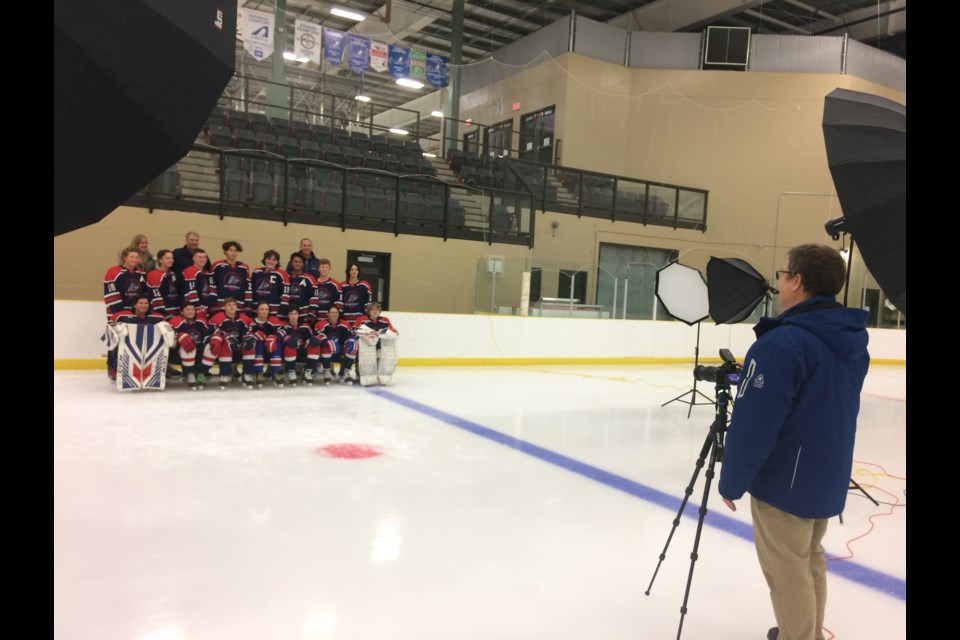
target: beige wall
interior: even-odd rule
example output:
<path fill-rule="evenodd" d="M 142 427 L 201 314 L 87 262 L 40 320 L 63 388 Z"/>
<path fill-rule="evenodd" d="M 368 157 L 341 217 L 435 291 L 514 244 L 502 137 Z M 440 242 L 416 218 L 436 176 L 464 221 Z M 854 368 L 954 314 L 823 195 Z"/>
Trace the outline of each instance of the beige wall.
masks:
<path fill-rule="evenodd" d="M 478 264 L 481 257 L 492 253 L 508 257 L 527 256 L 528 248 L 509 245 L 488 245 L 484 243 L 391 234 L 298 224 L 283 225 L 279 223 L 227 217 L 221 221 L 218 216 L 158 210 L 151 214 L 143 209 L 122 206 L 98 223 L 54 238 L 54 298 L 70 300 L 101 300 L 103 276 L 120 252 L 137 232 L 147 234 L 151 252 L 183 246 L 186 230 L 197 230 L 201 235 L 201 246 L 217 259 L 223 256 L 220 246 L 225 240 L 238 240 L 245 248 L 239 259 L 254 268 L 259 265 L 264 250 L 275 249 L 281 253 L 285 265 L 289 254 L 298 249 L 301 238 L 311 237 L 317 254 L 332 260 L 332 277 L 343 280 L 347 249 L 391 253 L 391 310 L 472 313 L 475 307 Z"/>
<path fill-rule="evenodd" d="M 507 257 L 508 275 L 496 283 L 498 305 L 519 305 L 519 272 L 530 266 L 561 263 L 573 266 L 595 265 L 601 242 L 680 250 L 682 263 L 702 269 L 712 255 L 743 258 L 770 277 L 790 246 L 804 242 L 829 242 L 822 224 L 841 213 L 827 165 L 821 126 L 823 97 L 838 86 L 868 92 L 905 103 L 905 95 L 851 76 L 630 69 L 572 54 L 566 54 L 463 97 L 461 117 L 492 124 L 514 115 L 514 130 L 519 130 L 519 114 L 557 104 L 557 136 L 562 142 L 562 165 L 709 190 L 707 232 L 682 230 L 550 213 L 537 213 L 534 250 L 523 247 L 359 231 L 295 224 L 283 224 L 169 211 L 153 212 L 123 206 L 98 224 L 55 238 L 55 298 L 94 299 L 102 297 L 102 275 L 135 233 L 147 233 L 152 251 L 182 246 L 184 231 L 195 228 L 201 235 L 201 245 L 218 258 L 220 242 L 238 239 L 246 249 L 240 258 L 252 266 L 258 265 L 263 251 L 274 248 L 285 255 L 297 248 L 301 237 L 312 237 L 318 254 L 332 259 L 335 277 L 341 276 L 348 248 L 392 254 L 391 307 L 396 310 L 468 313 L 489 310 L 490 282 L 479 265 L 483 255 Z M 850 299 L 858 303 L 860 285 L 876 286 L 855 259 Z M 544 275 L 544 296 L 555 291 L 556 275 Z M 596 274 L 591 272 L 588 289 L 594 295 Z M 507 111 L 515 101 L 521 103 L 518 112 Z M 495 111 L 502 100 L 504 114 Z"/>

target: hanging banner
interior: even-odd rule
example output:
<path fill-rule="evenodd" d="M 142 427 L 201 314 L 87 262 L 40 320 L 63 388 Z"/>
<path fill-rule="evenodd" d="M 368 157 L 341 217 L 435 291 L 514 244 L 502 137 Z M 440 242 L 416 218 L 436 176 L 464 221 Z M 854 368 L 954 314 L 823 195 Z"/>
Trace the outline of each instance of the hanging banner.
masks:
<path fill-rule="evenodd" d="M 374 71 L 383 72 L 388 70 L 388 63 L 389 57 L 387 44 L 375 40 L 371 42 L 370 62 L 370 66 Z"/>
<path fill-rule="evenodd" d="M 389 66 L 390 74 L 397 78 L 408 78 L 410 71 L 410 52 L 409 48 L 400 47 L 393 45 L 389 45 Z"/>
<path fill-rule="evenodd" d="M 325 27 L 323 31 L 323 37 L 324 55 L 329 62 L 334 65 L 338 65 L 342 63 L 344 50 L 346 33 Z"/>
<path fill-rule="evenodd" d="M 243 13 L 243 26 L 242 31 L 245 51 L 257 59 L 265 59 L 273 55 L 273 40 L 274 14 L 250 9 L 245 9 Z"/>
<path fill-rule="evenodd" d="M 364 37 L 350 34 L 347 36 L 348 50 L 348 63 L 351 70 L 357 74 L 361 74 L 367 71 L 370 67 L 371 39 Z"/>
<path fill-rule="evenodd" d="M 434 54 L 427 54 L 426 59 L 426 76 L 431 86 L 437 88 L 441 88 L 447 85 L 447 78 L 446 73 L 447 61 L 446 57 Z"/>
<path fill-rule="evenodd" d="M 420 81 L 424 80 L 426 73 L 426 53 L 424 50 L 414 49 L 410 49 L 410 78 Z"/>
<path fill-rule="evenodd" d="M 295 19 L 295 36 L 294 53 L 297 58 L 306 58 L 319 65 L 321 60 L 321 28 L 318 24 L 298 19 Z"/>

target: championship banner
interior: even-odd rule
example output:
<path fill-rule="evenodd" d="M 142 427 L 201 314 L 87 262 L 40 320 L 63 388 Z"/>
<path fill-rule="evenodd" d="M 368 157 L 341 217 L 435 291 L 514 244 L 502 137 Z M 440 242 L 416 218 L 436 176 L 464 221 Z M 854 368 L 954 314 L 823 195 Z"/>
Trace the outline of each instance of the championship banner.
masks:
<path fill-rule="evenodd" d="M 335 30 L 330 28 L 324 27 L 323 32 L 324 55 L 329 62 L 334 65 L 338 65 L 342 63 L 346 37 L 346 33 Z"/>
<path fill-rule="evenodd" d="M 410 78 L 423 82 L 426 74 L 426 53 L 424 50 L 416 49 L 410 49 Z"/>
<path fill-rule="evenodd" d="M 447 75 L 446 73 L 447 61 L 446 57 L 434 54 L 427 54 L 426 59 L 426 76 L 431 86 L 437 88 L 441 88 L 447 85 Z"/>
<path fill-rule="evenodd" d="M 321 61 L 321 28 L 318 24 L 298 19 L 295 19 L 295 36 L 294 53 L 297 58 L 307 58 L 311 61 L 319 65 Z"/>
<path fill-rule="evenodd" d="M 249 9 L 245 9 L 243 13 L 243 26 L 242 31 L 245 51 L 254 57 L 261 60 L 268 58 L 273 54 L 273 44 L 274 14 Z"/>
<path fill-rule="evenodd" d="M 371 42 L 370 62 L 370 66 L 374 71 L 383 72 L 388 70 L 388 63 L 389 57 L 387 44 L 375 40 Z"/>
<path fill-rule="evenodd" d="M 389 66 L 390 74 L 397 78 L 408 78 L 410 71 L 410 52 L 409 48 L 400 47 L 393 45 L 389 45 Z"/>
<path fill-rule="evenodd" d="M 348 63 L 351 70 L 357 74 L 361 74 L 367 71 L 370 66 L 370 59 L 371 43 L 370 39 L 365 37 L 350 34 L 347 36 L 348 50 Z"/>

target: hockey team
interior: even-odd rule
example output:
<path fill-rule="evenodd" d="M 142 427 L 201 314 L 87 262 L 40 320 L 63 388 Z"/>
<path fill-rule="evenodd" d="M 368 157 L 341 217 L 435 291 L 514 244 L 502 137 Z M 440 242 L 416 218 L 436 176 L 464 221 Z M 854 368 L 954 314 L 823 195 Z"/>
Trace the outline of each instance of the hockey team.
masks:
<path fill-rule="evenodd" d="M 278 387 L 338 381 L 344 384 L 392 384 L 396 361 L 396 341 L 398 334 L 376 300 L 372 286 L 360 277 L 359 264 L 349 264 L 343 283 L 330 278 L 331 261 L 315 256 L 311 240 L 305 238 L 289 259 L 286 270 L 280 268 L 281 256 L 276 250 L 265 251 L 259 267 L 252 270 L 237 258 L 243 247 L 236 240 L 222 243 L 223 259 L 211 264 L 196 232 L 188 232 L 184 248 L 149 253 L 147 236 L 140 235 L 120 255 L 120 264 L 108 269 L 103 283 L 108 325 L 102 339 L 108 347 L 108 376 L 121 389 L 164 389 L 166 380 L 177 375 L 166 363 L 179 363 L 183 378 L 191 389 L 201 390 L 209 383 L 224 389 L 236 380 L 247 389 L 260 388 L 267 380 Z"/>

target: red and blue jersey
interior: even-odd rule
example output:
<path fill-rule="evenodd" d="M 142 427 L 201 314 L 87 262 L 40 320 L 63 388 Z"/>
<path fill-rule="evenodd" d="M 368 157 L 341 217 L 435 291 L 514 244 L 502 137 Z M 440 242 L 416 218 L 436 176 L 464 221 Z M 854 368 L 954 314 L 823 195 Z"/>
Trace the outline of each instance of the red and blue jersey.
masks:
<path fill-rule="evenodd" d="M 239 261 L 231 264 L 225 260 L 220 260 L 213 265 L 212 274 L 212 294 L 215 298 L 217 307 L 222 308 L 225 299 L 231 297 L 236 300 L 239 308 L 252 308 L 252 293 L 249 268 L 246 264 Z"/>
<path fill-rule="evenodd" d="M 104 279 L 104 300 L 108 318 L 119 311 L 126 310 L 132 310 L 138 297 L 143 294 L 149 294 L 144 272 L 140 269 L 130 270 L 118 265 L 110 268 L 106 273 Z"/>
<path fill-rule="evenodd" d="M 233 337 L 239 340 L 249 331 L 252 323 L 249 317 L 245 315 L 238 310 L 233 318 L 229 318 L 224 311 L 216 313 L 208 322 L 212 336 L 218 333 L 226 337 Z"/>
<path fill-rule="evenodd" d="M 298 309 L 302 320 L 316 316 L 318 303 L 317 294 L 317 282 L 315 278 L 307 272 L 295 275 L 289 275 L 289 287 L 288 289 L 290 306 Z"/>
<path fill-rule="evenodd" d="M 378 331 L 389 330 L 395 333 L 398 333 L 392 325 L 387 317 L 381 314 L 375 321 L 366 316 L 362 316 L 355 321 L 353 325 L 355 329 L 360 326 L 366 326 Z"/>
<path fill-rule="evenodd" d="M 281 306 L 289 305 L 289 279 L 287 273 L 282 270 L 267 270 L 264 266 L 254 270 L 251 279 L 252 301 L 251 307 L 254 311 L 260 302 L 268 302 L 271 314 L 279 313 Z"/>
<path fill-rule="evenodd" d="M 361 280 L 356 283 L 352 284 L 345 282 L 340 283 L 343 316 L 345 320 L 352 321 L 358 317 L 365 314 L 365 308 L 368 303 L 373 301 L 373 289 L 367 281 Z"/>
<path fill-rule="evenodd" d="M 188 302 L 194 304 L 199 312 L 215 306 L 216 300 L 212 290 L 212 273 L 208 271 L 199 269 L 192 265 L 183 270 L 179 280 L 180 300 L 181 307 Z"/>
<path fill-rule="evenodd" d="M 156 269 L 147 274 L 146 281 L 152 295 L 151 308 L 154 312 L 160 313 L 169 318 L 179 312 L 180 298 L 177 275 L 171 271 L 166 272 Z"/>
<path fill-rule="evenodd" d="M 327 319 L 329 309 L 335 306 L 343 312 L 341 283 L 329 278 L 323 282 L 317 281 L 317 291 L 316 296 L 317 300 L 316 311 L 317 318 L 323 319 Z"/>
<path fill-rule="evenodd" d="M 199 346 L 204 344 L 205 340 L 210 336 L 211 329 L 208 323 L 203 319 L 198 316 L 191 321 L 180 315 L 172 318 L 169 322 L 176 332 L 178 336 L 185 334 L 191 338 L 194 344 Z"/>

